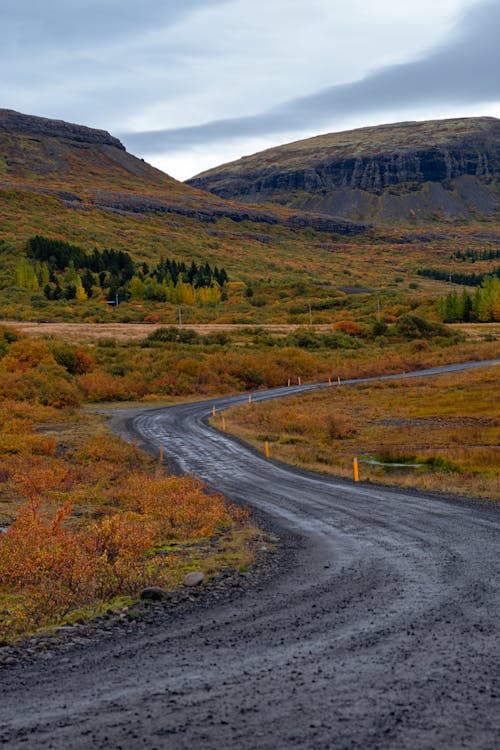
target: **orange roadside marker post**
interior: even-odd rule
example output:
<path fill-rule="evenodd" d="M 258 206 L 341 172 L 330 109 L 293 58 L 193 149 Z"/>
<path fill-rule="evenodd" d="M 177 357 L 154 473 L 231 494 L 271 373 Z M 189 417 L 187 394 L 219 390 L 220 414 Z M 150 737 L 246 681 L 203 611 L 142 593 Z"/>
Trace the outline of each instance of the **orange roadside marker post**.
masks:
<path fill-rule="evenodd" d="M 265 455 L 268 460 L 270 454 L 269 447 L 269 443 L 267 440 L 265 443 Z"/>
<path fill-rule="evenodd" d="M 354 481 L 357 482 L 359 481 L 359 475 L 358 458 L 354 456 L 353 463 L 353 469 Z"/>

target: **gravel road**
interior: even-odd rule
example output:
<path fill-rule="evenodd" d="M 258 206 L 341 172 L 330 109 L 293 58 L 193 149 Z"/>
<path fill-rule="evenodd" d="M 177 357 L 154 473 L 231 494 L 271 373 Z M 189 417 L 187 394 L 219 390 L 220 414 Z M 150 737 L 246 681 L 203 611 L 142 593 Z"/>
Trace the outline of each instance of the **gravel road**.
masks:
<path fill-rule="evenodd" d="M 126 631 L 73 646 L 63 657 L 13 665 L 0 671 L 0 742 L 11 748 L 77 748 L 268 749 L 300 748 L 304 750 L 445 749 L 497 750 L 500 745 L 500 512 L 495 504 L 352 483 L 296 470 L 271 461 L 206 425 L 213 400 L 117 417 L 114 425 L 155 452 L 161 444 L 178 470 L 194 472 L 233 500 L 248 502 L 283 541 L 285 554 L 281 572 L 217 603 L 205 598 L 176 614 L 159 615 Z M 305 386 L 254 394 L 254 400 L 309 389 Z M 218 409 L 243 398 L 219 399 Z"/>

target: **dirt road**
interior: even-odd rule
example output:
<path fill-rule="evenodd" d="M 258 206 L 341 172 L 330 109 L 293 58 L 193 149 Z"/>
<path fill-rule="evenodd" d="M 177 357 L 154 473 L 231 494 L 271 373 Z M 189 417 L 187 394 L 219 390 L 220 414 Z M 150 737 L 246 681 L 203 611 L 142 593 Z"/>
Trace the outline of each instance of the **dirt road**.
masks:
<path fill-rule="evenodd" d="M 158 620 L 136 632 L 81 645 L 60 659 L 15 666 L 0 672 L 0 741 L 10 748 L 75 748 L 272 749 L 299 748 L 303 750 L 446 749 L 494 750 L 500 746 L 500 513 L 493 503 L 431 496 L 326 478 L 273 463 L 206 425 L 212 401 L 144 412 L 128 420 L 127 429 L 155 452 L 161 444 L 180 470 L 195 472 L 232 499 L 249 502 L 283 540 L 288 551 L 285 568 L 269 582 L 232 601 Z M 279 391 L 255 394 L 255 399 L 281 395 Z M 220 399 L 218 408 L 242 399 Z"/>

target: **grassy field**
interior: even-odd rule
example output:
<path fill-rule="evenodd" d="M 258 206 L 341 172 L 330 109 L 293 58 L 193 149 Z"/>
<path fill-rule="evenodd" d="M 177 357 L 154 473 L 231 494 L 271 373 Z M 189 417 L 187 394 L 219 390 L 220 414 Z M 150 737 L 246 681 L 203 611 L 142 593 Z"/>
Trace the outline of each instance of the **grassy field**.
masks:
<path fill-rule="evenodd" d="M 31 336 L 49 337 L 54 336 L 70 342 L 88 343 L 104 339 L 112 339 L 121 342 L 142 340 L 163 326 L 158 323 L 131 323 L 109 322 L 105 323 L 61 322 L 42 322 L 7 320 L 0 320 L 0 325 L 9 327 Z M 255 332 L 255 325 L 250 325 L 223 323 L 213 323 L 211 324 L 185 324 L 185 329 L 194 331 L 203 336 L 220 332 L 238 337 L 243 341 Z M 463 336 L 465 340 L 478 341 L 495 339 L 500 340 L 500 323 L 452 324 L 448 327 Z M 303 328 L 301 324 L 262 324 L 259 328 L 273 336 L 280 337 Z M 332 330 L 332 323 L 308 325 L 308 330 L 324 333 Z"/>
<path fill-rule="evenodd" d="M 500 366 L 492 366 L 470 371 L 427 378 L 363 384 L 353 387 L 334 386 L 317 393 L 233 408 L 224 413 L 225 429 L 249 442 L 263 452 L 268 441 L 271 457 L 313 470 L 346 477 L 353 477 L 353 459 L 358 456 L 361 480 L 467 495 L 500 499 L 500 406 L 497 398 L 500 388 Z M 218 415 L 212 422 L 220 428 L 223 415 Z M 384 466 L 384 464 L 411 464 L 407 467 Z"/>

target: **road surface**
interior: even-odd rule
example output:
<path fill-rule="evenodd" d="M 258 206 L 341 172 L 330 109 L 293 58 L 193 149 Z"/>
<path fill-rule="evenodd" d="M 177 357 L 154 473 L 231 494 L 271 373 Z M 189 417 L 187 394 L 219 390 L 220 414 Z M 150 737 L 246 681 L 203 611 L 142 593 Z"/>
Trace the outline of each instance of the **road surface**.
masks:
<path fill-rule="evenodd" d="M 232 499 L 249 503 L 285 541 L 288 564 L 269 582 L 229 602 L 187 612 L 132 633 L 80 646 L 62 660 L 14 666 L 0 673 L 0 741 L 10 748 L 133 748 L 233 750 L 299 748 L 303 750 L 444 749 L 496 750 L 500 745 L 500 513 L 494 503 L 440 497 L 323 477 L 265 460 L 255 452 L 206 425 L 213 401 L 142 412 L 129 421 L 128 429 L 153 452 L 161 445 L 180 471 L 193 471 Z M 255 400 L 310 388 L 304 386 L 254 394 Z M 218 409 L 242 399 L 219 399 Z"/>

